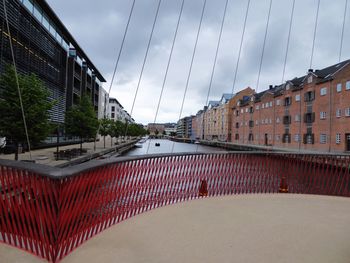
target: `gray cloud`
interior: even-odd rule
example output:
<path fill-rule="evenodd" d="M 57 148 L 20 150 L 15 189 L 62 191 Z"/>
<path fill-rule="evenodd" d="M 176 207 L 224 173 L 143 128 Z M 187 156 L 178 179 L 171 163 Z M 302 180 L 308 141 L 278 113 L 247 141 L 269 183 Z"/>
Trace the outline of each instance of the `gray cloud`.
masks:
<path fill-rule="evenodd" d="M 47 0 L 67 27 L 108 81 L 110 81 L 132 1 L 128 0 L 105 0 L 100 5 L 91 0 L 82 1 L 78 0 L 62 1 Z M 160 12 L 133 115 L 137 122 L 153 122 L 180 8 L 181 0 L 163 0 Z M 115 96 L 124 106 L 130 112 L 158 0 L 137 0 L 118 70 L 117 79 L 112 88 L 111 96 Z M 158 121 L 177 121 L 179 113 L 200 16 L 203 0 L 186 0 L 183 16 L 180 26 L 160 109 Z M 183 116 L 195 113 L 205 105 L 225 0 L 208 0 L 204 20 L 185 103 Z M 230 0 L 211 92 L 209 100 L 219 100 L 222 93 L 231 93 L 235 68 L 247 0 L 236 1 Z M 280 84 L 284 60 L 292 0 L 274 0 L 259 87 L 259 91 L 266 89 L 269 84 Z M 256 84 L 268 9 L 269 0 L 252 0 L 248 20 L 235 92 L 248 86 L 255 88 Z M 286 70 L 286 79 L 304 75 L 308 68 L 310 60 L 317 0 L 296 0 L 295 11 Z M 321 1 L 313 64 L 313 68 L 321 68 L 338 62 L 340 39 L 345 0 Z M 349 33 L 350 17 L 348 9 L 344 39 L 342 60 L 350 57 Z M 110 84 L 107 82 L 104 89 L 108 89 Z"/>

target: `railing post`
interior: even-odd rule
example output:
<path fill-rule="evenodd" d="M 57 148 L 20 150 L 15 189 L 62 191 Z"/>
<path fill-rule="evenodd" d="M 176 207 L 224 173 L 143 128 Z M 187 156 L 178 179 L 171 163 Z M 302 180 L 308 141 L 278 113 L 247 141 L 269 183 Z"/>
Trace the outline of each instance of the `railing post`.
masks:
<path fill-rule="evenodd" d="M 208 194 L 207 181 L 205 180 L 201 180 L 201 184 L 199 190 L 199 197 L 203 197 L 208 196 Z"/>

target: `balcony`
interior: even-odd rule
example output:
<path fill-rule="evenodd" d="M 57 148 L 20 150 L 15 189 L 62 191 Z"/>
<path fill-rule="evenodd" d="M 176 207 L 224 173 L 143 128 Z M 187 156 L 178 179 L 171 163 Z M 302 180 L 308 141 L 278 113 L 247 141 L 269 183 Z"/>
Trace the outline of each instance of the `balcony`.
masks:
<path fill-rule="evenodd" d="M 315 98 L 315 91 L 308 91 L 310 92 L 306 92 L 304 95 L 304 101 L 306 102 L 310 102 L 314 100 Z"/>
<path fill-rule="evenodd" d="M 306 144 L 314 144 L 314 134 L 310 133 L 311 134 L 306 133 L 308 134 L 304 134 L 303 139 L 303 143 Z"/>
<path fill-rule="evenodd" d="M 290 124 L 291 124 L 291 116 L 289 115 L 287 115 L 283 117 L 283 124 L 287 125 Z"/>
<path fill-rule="evenodd" d="M 304 116 L 304 123 L 308 123 L 309 124 L 314 122 L 315 120 L 315 114 L 314 112 L 312 113 L 305 113 Z"/>
<path fill-rule="evenodd" d="M 254 121 L 250 120 L 252 121 L 249 121 L 249 127 L 252 128 L 254 127 Z"/>

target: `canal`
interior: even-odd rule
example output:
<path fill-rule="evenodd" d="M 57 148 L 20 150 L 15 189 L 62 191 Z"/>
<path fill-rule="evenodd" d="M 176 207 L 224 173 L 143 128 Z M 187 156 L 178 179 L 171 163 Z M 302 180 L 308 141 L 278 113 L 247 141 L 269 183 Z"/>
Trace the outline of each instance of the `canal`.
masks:
<path fill-rule="evenodd" d="M 143 155 L 148 153 L 149 154 L 172 153 L 172 152 L 176 153 L 197 152 L 207 152 L 224 151 L 224 149 L 196 144 L 183 143 L 175 142 L 165 139 L 148 139 L 147 141 L 141 144 L 143 148 L 138 148 L 136 147 L 123 155 L 128 156 Z M 157 142 L 160 146 L 155 146 Z"/>

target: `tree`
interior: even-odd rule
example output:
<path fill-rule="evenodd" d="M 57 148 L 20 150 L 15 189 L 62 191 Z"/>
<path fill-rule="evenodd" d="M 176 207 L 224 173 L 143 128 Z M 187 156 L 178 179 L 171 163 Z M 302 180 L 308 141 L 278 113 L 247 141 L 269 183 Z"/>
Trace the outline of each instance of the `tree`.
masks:
<path fill-rule="evenodd" d="M 79 104 L 75 105 L 69 109 L 66 113 L 65 120 L 65 124 L 66 132 L 72 135 L 80 137 L 80 152 L 82 152 L 82 144 L 84 139 L 94 138 L 98 129 L 99 124 L 93 107 L 89 97 L 84 95 L 80 100 Z"/>
<path fill-rule="evenodd" d="M 29 140 L 30 144 L 34 145 L 47 138 L 53 128 L 52 127 L 49 120 L 49 111 L 53 106 L 55 102 L 49 99 L 50 93 L 39 78 L 35 74 L 26 75 L 18 74 L 17 76 L 22 99 L 23 108 L 26 121 Z M 27 140 L 18 91 L 18 88 L 16 80 L 16 73 L 13 66 L 8 66 L 0 78 L 0 137 L 6 137 L 8 142 L 11 141 L 14 143 L 16 149 L 15 154 L 15 160 L 18 160 L 18 146 L 26 144 Z"/>
<path fill-rule="evenodd" d="M 104 144 L 104 149 L 105 147 L 105 138 L 107 135 L 111 135 L 112 132 L 113 122 L 112 120 L 106 118 L 102 118 L 104 119 L 100 120 L 100 126 L 99 133 L 103 136 Z M 112 140 L 112 137 L 111 138 Z"/>
<path fill-rule="evenodd" d="M 113 124 L 111 128 L 111 134 L 110 134 L 112 138 L 116 137 L 116 138 L 122 135 L 125 130 L 125 124 L 122 122 L 118 120 L 114 122 L 113 123 Z"/>

